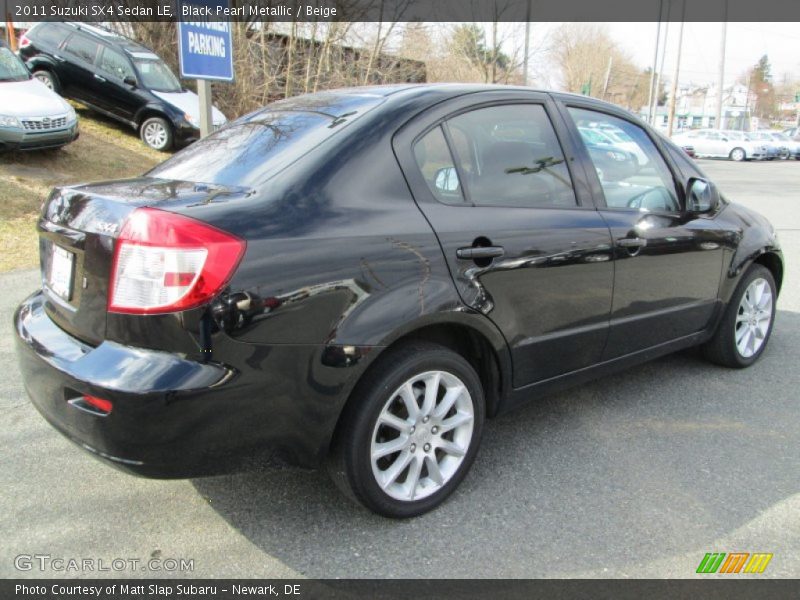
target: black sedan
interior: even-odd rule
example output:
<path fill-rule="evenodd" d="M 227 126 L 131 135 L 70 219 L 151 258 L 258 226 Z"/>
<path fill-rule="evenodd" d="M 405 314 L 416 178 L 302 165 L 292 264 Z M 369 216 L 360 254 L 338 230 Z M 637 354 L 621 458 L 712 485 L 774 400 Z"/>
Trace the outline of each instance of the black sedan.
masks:
<path fill-rule="evenodd" d="M 748 367 L 764 353 L 771 332 L 784 269 L 777 236 L 767 219 L 727 200 L 682 150 L 617 107 L 580 96 L 492 86 L 431 85 L 361 88 L 304 96 L 271 104 L 187 148 L 139 178 L 54 189 L 44 206 L 39 224 L 43 285 L 15 313 L 16 340 L 26 388 L 35 406 L 52 425 L 83 448 L 120 469 L 156 478 L 217 473 L 275 459 L 306 467 L 326 466 L 344 491 L 374 511 L 396 518 L 421 514 L 439 504 L 460 484 L 476 455 L 485 419 L 545 393 L 698 344 L 711 361 L 733 368 Z M 589 125 L 623 130 L 637 148 L 586 148 L 578 130 Z"/>

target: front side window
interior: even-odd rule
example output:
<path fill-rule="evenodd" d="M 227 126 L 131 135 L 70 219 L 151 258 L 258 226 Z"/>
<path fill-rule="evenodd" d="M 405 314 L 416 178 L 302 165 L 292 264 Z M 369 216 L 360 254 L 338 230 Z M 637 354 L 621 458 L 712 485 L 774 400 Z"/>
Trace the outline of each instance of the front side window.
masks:
<path fill-rule="evenodd" d="M 78 34 L 74 34 L 69 40 L 65 48 L 65 51 L 89 63 L 93 63 L 97 54 L 99 48 L 99 44 Z"/>
<path fill-rule="evenodd" d="M 608 207 L 654 212 L 680 212 L 680 205 L 671 173 L 662 156 L 644 129 L 626 120 L 592 110 L 570 107 L 569 112 L 578 129 L 587 128 L 603 128 L 613 132 L 619 130 L 619 139 L 630 140 L 611 144 L 593 144 L 583 140 L 601 184 Z"/>
<path fill-rule="evenodd" d="M 455 157 L 462 175 L 467 180 L 463 183 L 470 201 L 479 206 L 530 207 L 575 207 L 577 203 L 563 153 L 553 128 L 543 106 L 532 104 L 510 104 L 479 109 L 459 115 L 447 121 L 446 126 L 453 142 Z"/>
<path fill-rule="evenodd" d="M 104 47 L 100 58 L 99 67 L 102 71 L 123 81 L 127 76 L 134 76 L 133 70 L 129 62 L 124 55 L 108 47 Z"/>
<path fill-rule="evenodd" d="M 141 77 L 142 84 L 148 89 L 161 92 L 181 92 L 181 87 L 179 81 L 168 67 L 160 59 L 156 60 L 135 58 L 134 62 Z"/>

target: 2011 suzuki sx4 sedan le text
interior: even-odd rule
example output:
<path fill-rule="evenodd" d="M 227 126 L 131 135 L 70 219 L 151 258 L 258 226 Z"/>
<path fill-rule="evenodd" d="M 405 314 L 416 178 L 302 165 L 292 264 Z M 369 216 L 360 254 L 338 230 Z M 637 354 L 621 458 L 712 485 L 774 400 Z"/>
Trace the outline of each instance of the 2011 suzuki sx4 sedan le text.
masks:
<path fill-rule="evenodd" d="M 343 490 L 375 512 L 394 517 L 414 516 L 436 507 L 458 486 L 476 456 L 485 419 L 537 395 L 691 346 L 702 345 L 709 360 L 731 367 L 747 367 L 763 354 L 772 329 L 784 264 L 775 231 L 764 217 L 726 200 L 682 150 L 617 107 L 584 97 L 512 87 L 425 85 L 347 89 L 282 100 L 241 118 L 173 156 L 140 178 L 63 187 L 50 193 L 39 222 L 42 286 L 15 313 L 16 342 L 26 388 L 35 406 L 54 427 L 88 451 L 121 469 L 151 477 L 194 476 L 244 468 L 267 457 L 306 467 L 326 466 Z M 594 128 L 620 133 L 626 148 L 589 142 L 579 131 Z"/>

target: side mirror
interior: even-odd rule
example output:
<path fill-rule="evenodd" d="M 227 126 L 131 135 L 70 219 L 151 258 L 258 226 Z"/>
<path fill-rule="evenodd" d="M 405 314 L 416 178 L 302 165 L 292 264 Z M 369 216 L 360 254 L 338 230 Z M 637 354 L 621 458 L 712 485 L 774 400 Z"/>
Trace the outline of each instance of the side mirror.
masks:
<path fill-rule="evenodd" d="M 123 83 L 132 87 L 137 87 L 137 81 L 135 77 L 131 75 L 126 75 L 123 80 Z"/>
<path fill-rule="evenodd" d="M 696 178 L 692 178 L 688 183 L 686 197 L 686 208 L 688 213 L 697 214 L 703 214 L 715 212 L 720 203 L 720 195 L 718 190 L 714 184 L 705 180 Z"/>
<path fill-rule="evenodd" d="M 446 193 L 456 193 L 459 189 L 459 183 L 457 171 L 454 167 L 445 167 L 438 170 L 437 171 L 434 178 L 434 185 L 438 191 Z"/>

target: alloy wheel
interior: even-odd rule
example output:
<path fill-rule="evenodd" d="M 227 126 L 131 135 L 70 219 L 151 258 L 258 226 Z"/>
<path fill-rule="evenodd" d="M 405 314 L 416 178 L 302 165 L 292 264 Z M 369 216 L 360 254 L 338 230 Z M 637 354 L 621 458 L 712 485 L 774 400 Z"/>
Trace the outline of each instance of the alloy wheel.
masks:
<path fill-rule="evenodd" d="M 47 88 L 54 91 L 54 85 L 52 79 L 48 76 L 39 72 L 38 72 L 33 75 L 37 78 L 36 79 L 43 83 Z"/>
<path fill-rule="evenodd" d="M 750 358 L 760 350 L 768 334 L 773 315 L 773 295 L 769 284 L 764 278 L 757 278 L 752 281 L 743 295 L 739 305 L 735 323 L 735 339 L 738 353 L 744 358 Z"/>
<path fill-rule="evenodd" d="M 159 150 L 164 148 L 168 139 L 168 133 L 165 128 L 160 122 L 155 121 L 147 124 L 144 130 L 144 138 L 147 144 L 154 148 Z"/>
<path fill-rule="evenodd" d="M 427 371 L 408 379 L 389 397 L 379 415 L 373 431 L 370 452 L 372 471 L 376 481 L 382 490 L 392 498 L 409 502 L 427 497 L 439 490 L 455 475 L 464 460 L 472 440 L 474 423 L 474 404 L 466 386 L 456 375 L 443 371 Z"/>

